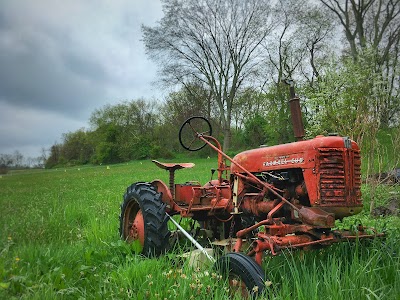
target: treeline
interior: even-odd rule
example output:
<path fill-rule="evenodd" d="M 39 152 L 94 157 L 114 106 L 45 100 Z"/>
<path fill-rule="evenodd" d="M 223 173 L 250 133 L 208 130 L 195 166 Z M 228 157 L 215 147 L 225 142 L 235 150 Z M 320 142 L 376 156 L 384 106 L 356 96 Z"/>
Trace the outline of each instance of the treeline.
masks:
<path fill-rule="evenodd" d="M 90 129 L 83 128 L 76 131 L 63 134 L 61 142 L 53 145 L 50 149 L 50 153 L 46 163 L 46 168 L 64 165 L 71 165 L 113 163 L 150 158 L 172 158 L 178 153 L 184 151 L 178 142 L 178 134 L 181 124 L 188 118 L 192 116 L 205 116 L 212 122 L 214 136 L 222 138 L 221 125 L 216 114 L 215 109 L 211 109 L 207 99 L 203 96 L 207 94 L 207 90 L 199 86 L 192 86 L 190 92 L 186 89 L 170 94 L 164 103 L 149 101 L 142 99 L 127 101 L 114 105 L 107 105 L 93 112 L 89 121 Z M 261 115 L 255 113 L 252 118 L 237 115 L 236 124 L 233 136 L 233 149 L 243 149 L 247 146 L 258 146 L 266 140 L 265 127 L 256 124 L 261 120 Z M 199 154 L 207 156 L 211 153 L 204 150 Z M 260 96 L 253 90 L 253 97 Z M 247 91 L 246 96 L 251 92 Z"/>
<path fill-rule="evenodd" d="M 204 116 L 212 121 L 215 136 L 221 140 L 225 151 L 236 151 L 266 144 L 270 145 L 293 141 L 288 103 L 288 86 L 281 82 L 288 78 L 294 79 L 301 100 L 307 134 L 310 137 L 334 132 L 351 137 L 361 144 L 371 168 L 379 146 L 375 137 L 380 129 L 399 128 L 400 110 L 399 62 L 400 54 L 400 2 L 387 0 L 360 1 L 300 0 L 271 1 L 213 0 L 185 1 L 163 0 L 163 18 L 153 27 L 142 26 L 143 40 L 148 56 L 159 65 L 159 82 L 178 89 L 161 101 L 134 100 L 98 108 L 89 119 L 90 128 L 64 134 L 61 142 L 52 146 L 45 167 L 61 165 L 109 163 L 148 158 L 169 158 L 181 150 L 177 138 L 179 127 L 188 117 L 196 115 Z"/>
<path fill-rule="evenodd" d="M 205 96 L 208 92 L 205 88 L 192 86 L 190 92 L 185 88 L 178 92 L 171 93 L 163 103 L 143 99 L 127 101 L 114 105 L 107 105 L 93 112 L 89 121 L 90 129 L 80 129 L 76 131 L 63 134 L 61 143 L 57 143 L 52 146 L 46 162 L 46 168 L 76 165 L 114 163 L 151 158 L 161 158 L 170 159 L 183 150 L 178 141 L 179 128 L 186 119 L 192 116 L 204 116 L 211 121 L 213 128 L 213 135 L 222 140 L 223 136 L 221 123 L 218 119 L 218 113 L 215 107 L 210 104 Z M 352 63 L 347 68 L 336 70 L 336 74 L 327 73 L 326 80 L 331 79 L 332 82 L 325 81 L 318 91 L 310 91 L 307 85 L 298 87 L 301 101 L 307 136 L 312 137 L 318 134 L 338 133 L 351 137 L 368 148 L 372 137 L 383 127 L 377 119 L 369 114 L 372 103 L 361 103 L 367 100 L 367 95 L 358 98 L 363 80 L 357 81 L 351 80 L 350 75 L 360 77 L 363 70 L 357 73 Z M 288 102 L 288 87 L 282 84 L 279 88 L 271 88 L 269 93 L 261 93 L 253 89 L 246 89 L 240 95 L 233 116 L 232 141 L 230 153 L 259 146 L 263 144 L 272 145 L 294 141 Z M 394 120 L 389 127 L 399 128 L 399 119 Z M 205 148 L 198 155 L 208 156 L 212 153 Z M 362 105 L 369 106 L 364 110 L 359 107 Z M 341 92 L 335 92 L 339 85 Z M 335 76 L 341 78 L 341 80 L 331 78 Z M 348 98 L 354 98 L 351 102 Z M 398 134 L 398 131 L 390 131 Z M 197 93 L 193 94 L 194 89 Z"/>
<path fill-rule="evenodd" d="M 22 167 L 23 165 L 23 155 L 18 151 L 16 151 L 12 154 L 0 154 L 0 174 L 5 174 L 7 173 L 9 168 L 13 167 L 14 168 Z"/>
<path fill-rule="evenodd" d="M 162 127 L 160 118 L 156 108 L 157 104 L 141 100 L 127 101 L 113 106 L 109 105 L 95 111 L 92 115 L 89 121 L 91 130 L 81 129 L 77 131 L 64 134 L 62 138 L 62 142 L 51 147 L 49 157 L 46 163 L 46 167 L 52 167 L 58 165 L 69 165 L 93 163 L 94 164 L 109 163 L 113 163 L 146 158 L 151 156 L 155 157 L 168 156 L 169 151 L 161 147 L 163 139 Z"/>

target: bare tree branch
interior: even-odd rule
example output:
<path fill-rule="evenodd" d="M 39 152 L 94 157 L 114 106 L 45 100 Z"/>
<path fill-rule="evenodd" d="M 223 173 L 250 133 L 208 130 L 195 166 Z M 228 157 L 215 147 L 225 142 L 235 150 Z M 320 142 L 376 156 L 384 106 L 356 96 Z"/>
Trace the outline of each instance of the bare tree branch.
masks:
<path fill-rule="evenodd" d="M 235 0 L 189 0 L 185 1 L 173 0 L 163 0 L 164 17 L 160 21 L 158 26 L 152 27 L 142 26 L 143 38 L 148 56 L 159 64 L 163 81 L 170 84 L 183 84 L 190 81 L 194 78 L 207 84 L 212 92 L 213 98 L 218 106 L 225 134 L 224 145 L 225 151 L 229 146 L 230 126 L 232 109 L 234 108 L 237 92 L 257 69 L 260 53 L 260 45 L 269 33 L 271 28 L 269 1 L 265 0 L 251 0 L 247 1 Z"/>

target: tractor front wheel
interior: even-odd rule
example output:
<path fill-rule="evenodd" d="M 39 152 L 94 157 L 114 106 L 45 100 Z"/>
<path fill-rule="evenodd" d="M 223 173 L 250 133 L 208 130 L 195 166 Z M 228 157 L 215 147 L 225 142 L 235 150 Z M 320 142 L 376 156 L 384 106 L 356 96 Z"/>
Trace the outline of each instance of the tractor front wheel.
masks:
<path fill-rule="evenodd" d="M 119 230 L 121 238 L 129 243 L 134 243 L 135 250 L 147 257 L 159 256 L 167 250 L 169 245 L 169 237 L 170 233 L 167 226 L 168 218 L 165 212 L 166 204 L 161 201 L 161 194 L 157 192 L 155 188 L 148 183 L 139 182 L 128 187 L 124 196 L 124 200 L 121 205 L 120 224 Z"/>
<path fill-rule="evenodd" d="M 243 253 L 231 252 L 219 258 L 215 264 L 215 268 L 224 276 L 228 277 L 229 288 L 231 293 L 235 294 L 239 293 L 243 298 L 255 298 L 263 292 L 266 280 L 264 272 L 260 266 L 251 258 Z"/>

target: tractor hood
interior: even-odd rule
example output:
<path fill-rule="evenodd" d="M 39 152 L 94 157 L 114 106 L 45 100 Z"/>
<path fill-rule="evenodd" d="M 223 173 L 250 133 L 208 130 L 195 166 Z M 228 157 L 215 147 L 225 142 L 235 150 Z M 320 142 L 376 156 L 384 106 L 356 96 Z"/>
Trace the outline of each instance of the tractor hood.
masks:
<path fill-rule="evenodd" d="M 250 172 L 261 172 L 265 170 L 271 170 L 295 168 L 305 168 L 316 165 L 314 163 L 319 149 L 351 149 L 358 152 L 359 148 L 356 143 L 347 137 L 333 136 L 317 136 L 314 139 L 267 147 L 262 147 L 242 152 L 238 154 L 232 159 Z M 231 166 L 231 173 L 238 172 L 243 172 L 238 166 L 233 163 Z"/>

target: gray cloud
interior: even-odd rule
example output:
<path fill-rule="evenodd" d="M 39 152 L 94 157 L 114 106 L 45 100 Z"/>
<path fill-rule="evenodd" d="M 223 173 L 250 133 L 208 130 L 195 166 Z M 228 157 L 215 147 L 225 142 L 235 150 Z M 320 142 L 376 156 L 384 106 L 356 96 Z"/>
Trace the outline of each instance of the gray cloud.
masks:
<path fill-rule="evenodd" d="M 61 133 L 65 133 L 69 131 L 68 126 L 71 130 L 85 127 L 85 122 L 72 119 L 60 114 L 52 112 L 48 112 L 30 108 L 22 108 L 0 102 L 0 118 L 1 122 L 0 131 L 0 145 L 1 153 L 11 153 L 17 150 L 23 153 L 27 156 L 38 156 L 42 147 L 47 148 L 46 146 L 55 143 L 61 137 Z"/>
<path fill-rule="evenodd" d="M 76 130 L 84 126 L 93 110 L 107 104 L 128 99 L 160 97 L 161 93 L 149 84 L 156 79 L 156 66 L 147 60 L 141 40 L 140 24 L 150 25 L 162 17 L 161 6 L 159 0 L 77 1 L 63 1 L 41 0 L 32 1 L 14 0 L 3 0 L 0 9 L 0 153 L 8 153 L 14 150 L 33 149 L 24 155 L 39 155 L 40 147 L 48 147 L 61 137 L 62 133 Z"/>

